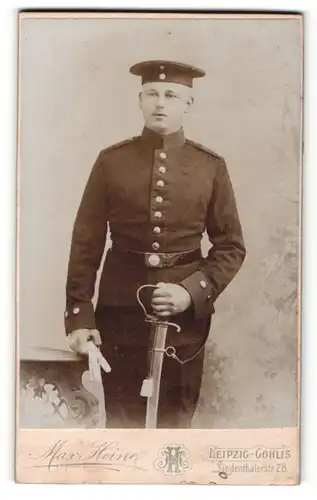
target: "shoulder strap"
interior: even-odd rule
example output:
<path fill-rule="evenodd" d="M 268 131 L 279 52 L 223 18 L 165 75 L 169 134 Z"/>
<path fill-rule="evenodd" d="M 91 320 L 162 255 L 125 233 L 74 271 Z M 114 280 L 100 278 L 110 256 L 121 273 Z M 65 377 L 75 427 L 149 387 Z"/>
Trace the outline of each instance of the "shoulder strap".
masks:
<path fill-rule="evenodd" d="M 138 136 L 134 136 L 132 137 L 114 144 L 109 146 L 104 149 L 104 152 L 107 152 L 121 147 L 132 143 L 134 141 L 140 137 Z"/>
<path fill-rule="evenodd" d="M 223 160 L 223 157 L 219 155 L 213 151 L 201 144 L 188 139 L 186 139 L 186 143 L 187 143 L 197 149 L 203 151 L 212 156 L 217 158 L 218 159 Z"/>

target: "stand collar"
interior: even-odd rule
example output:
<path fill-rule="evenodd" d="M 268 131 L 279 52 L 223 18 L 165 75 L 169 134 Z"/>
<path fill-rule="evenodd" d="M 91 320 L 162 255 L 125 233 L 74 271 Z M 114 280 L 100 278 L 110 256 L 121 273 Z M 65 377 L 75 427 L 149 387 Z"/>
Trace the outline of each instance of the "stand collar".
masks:
<path fill-rule="evenodd" d="M 145 144 L 154 149 L 168 149 L 177 147 L 181 147 L 185 142 L 184 132 L 183 127 L 176 132 L 166 135 L 161 135 L 146 127 L 144 127 L 142 131 L 141 137 L 141 141 Z"/>

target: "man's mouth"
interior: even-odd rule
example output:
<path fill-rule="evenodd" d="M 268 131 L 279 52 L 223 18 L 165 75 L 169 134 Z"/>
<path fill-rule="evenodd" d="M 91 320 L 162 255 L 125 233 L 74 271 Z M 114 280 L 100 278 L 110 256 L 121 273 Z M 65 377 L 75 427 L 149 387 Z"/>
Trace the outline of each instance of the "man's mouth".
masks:
<path fill-rule="evenodd" d="M 153 116 L 160 117 L 166 117 L 167 115 L 163 113 L 154 113 Z"/>

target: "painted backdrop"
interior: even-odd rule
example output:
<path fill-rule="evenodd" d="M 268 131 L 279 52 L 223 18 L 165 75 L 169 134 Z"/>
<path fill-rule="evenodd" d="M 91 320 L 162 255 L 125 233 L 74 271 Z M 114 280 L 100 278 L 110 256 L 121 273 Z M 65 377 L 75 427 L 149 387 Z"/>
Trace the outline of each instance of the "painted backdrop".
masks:
<path fill-rule="evenodd" d="M 66 348 L 63 324 L 65 278 L 73 221 L 88 175 L 100 149 L 139 133 L 143 127 L 138 105 L 139 80 L 128 72 L 129 65 L 144 59 L 167 58 L 191 63 L 205 69 L 206 77 L 197 81 L 195 88 L 195 103 L 185 123 L 186 136 L 225 156 L 234 186 L 248 253 L 243 268 L 216 303 L 216 311 L 208 344 L 200 403 L 194 423 L 199 427 L 282 427 L 296 424 L 297 402 L 298 303 L 297 299 L 299 198 L 301 56 L 299 20 L 215 19 L 211 20 L 63 19 L 25 19 L 22 23 L 21 48 L 21 69 L 20 216 L 20 309 L 20 358 L 34 357 L 33 346 Z"/>

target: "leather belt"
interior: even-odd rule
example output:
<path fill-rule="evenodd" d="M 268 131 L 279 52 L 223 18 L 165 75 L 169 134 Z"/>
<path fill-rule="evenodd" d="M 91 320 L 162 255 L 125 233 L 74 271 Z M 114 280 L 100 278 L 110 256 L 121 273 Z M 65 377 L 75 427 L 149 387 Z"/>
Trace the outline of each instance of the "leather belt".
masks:
<path fill-rule="evenodd" d="M 199 260 L 202 256 L 200 248 L 193 250 L 184 252 L 170 253 L 161 253 L 157 252 L 153 253 L 149 252 L 142 252 L 134 251 L 127 249 L 123 249 L 114 244 L 112 247 L 112 251 L 122 254 L 128 260 L 133 263 L 137 265 L 144 265 L 151 268 L 162 268 L 171 267 L 177 265 L 186 264 L 194 262 Z"/>

